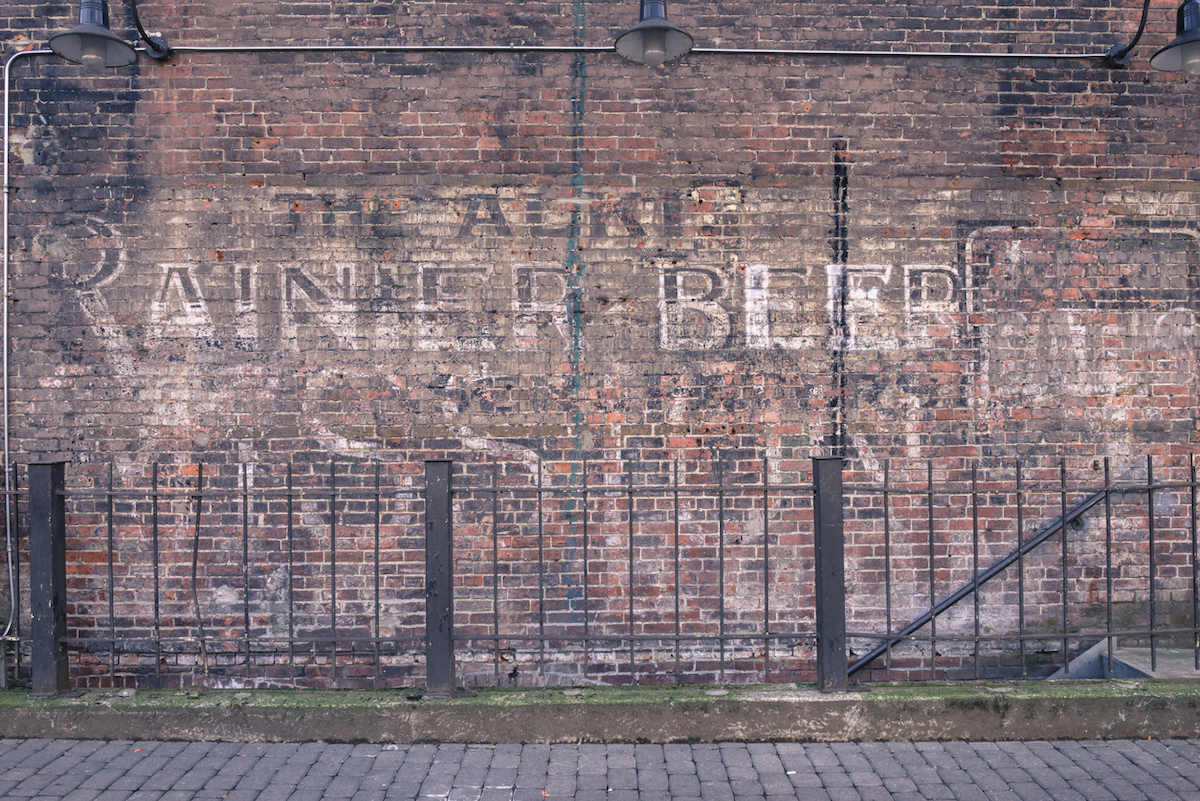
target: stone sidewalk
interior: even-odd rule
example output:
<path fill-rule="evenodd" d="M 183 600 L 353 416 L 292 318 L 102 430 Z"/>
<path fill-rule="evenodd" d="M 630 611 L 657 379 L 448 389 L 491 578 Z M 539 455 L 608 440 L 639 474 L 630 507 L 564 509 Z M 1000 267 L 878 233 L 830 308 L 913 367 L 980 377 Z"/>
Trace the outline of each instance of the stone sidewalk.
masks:
<path fill-rule="evenodd" d="M 574 798 L 582 801 L 795 799 L 829 801 L 918 801 L 923 798 L 966 801 L 1200 801 L 1200 740 L 1016 742 L 652 745 L 391 745 L 263 744 L 9 739 L 0 741 L 0 798 L 67 801 L 186 801 L 190 799 L 226 799 L 230 801 L 316 801 L 320 799 L 446 799 L 452 801 L 537 801 Z"/>

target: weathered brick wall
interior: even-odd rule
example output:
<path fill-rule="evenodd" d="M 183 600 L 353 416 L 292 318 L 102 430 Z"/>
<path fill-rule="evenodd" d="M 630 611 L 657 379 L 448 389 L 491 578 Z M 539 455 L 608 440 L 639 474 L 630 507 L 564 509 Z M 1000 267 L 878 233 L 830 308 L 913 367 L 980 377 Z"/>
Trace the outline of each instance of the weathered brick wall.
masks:
<path fill-rule="evenodd" d="M 781 483 L 806 481 L 809 455 L 844 452 L 877 481 L 885 459 L 946 459 L 1002 472 L 1016 456 L 1086 474 L 1095 458 L 1112 456 L 1119 477 L 1141 471 L 1145 451 L 1177 463 L 1194 449 L 1198 400 L 1195 325 L 1197 279 L 1195 81 L 1148 69 L 1148 56 L 1174 33 L 1174 8 L 1155 7 L 1130 69 L 1113 71 L 1097 60 L 697 54 L 655 70 L 600 53 L 187 52 L 95 76 L 46 55 L 12 65 L 10 405 L 14 461 L 68 459 L 76 483 L 103 482 L 112 462 L 118 486 L 145 486 L 154 461 L 186 479 L 201 460 L 215 480 L 236 483 L 239 464 L 257 465 L 251 480 L 279 484 L 285 463 L 322 477 L 331 456 L 356 465 L 408 463 L 410 487 L 424 458 L 517 462 L 526 481 L 539 457 L 578 483 L 584 458 L 621 477 L 625 466 L 702 475 L 722 458 Z M 1138 8 L 1062 2 L 963 6 L 747 3 L 671 6 L 671 18 L 705 46 L 1096 53 L 1132 39 Z M 142 17 L 175 45 L 608 44 L 637 18 L 635 3 L 233 4 L 142 3 Z M 77 7 L 56 4 L 0 11 L 9 55 L 73 25 Z M 771 545 L 796 563 L 774 577 L 807 615 L 811 569 L 806 510 Z M 146 520 L 137 505 L 118 535 L 129 542 L 131 580 L 145 580 Z M 387 560 L 409 567 L 419 560 L 419 534 L 399 530 Z M 279 557 L 278 510 L 257 516 L 263 555 Z M 734 577 L 745 599 L 761 581 L 762 562 L 748 554 Z M 76 529 L 75 551 L 104 550 L 98 518 Z M 271 574 L 262 568 L 258 625 L 269 630 Z M 488 521 L 464 540 L 467 560 L 490 547 Z M 190 518 L 182 512 L 171 532 L 188 560 Z M 646 553 L 647 576 L 674 570 L 662 553 Z M 997 525 L 986 548 L 1002 552 L 1013 530 Z M 130 31 L 127 8 L 113 5 L 114 29 Z M 130 613 L 148 608 L 145 592 L 129 595 Z M 190 593 L 186 561 L 171 575 Z M 512 544 L 514 565 L 526 561 L 528 544 Z M 874 549 L 866 522 L 853 544 Z M 1052 496 L 1034 516 L 1054 515 Z"/>

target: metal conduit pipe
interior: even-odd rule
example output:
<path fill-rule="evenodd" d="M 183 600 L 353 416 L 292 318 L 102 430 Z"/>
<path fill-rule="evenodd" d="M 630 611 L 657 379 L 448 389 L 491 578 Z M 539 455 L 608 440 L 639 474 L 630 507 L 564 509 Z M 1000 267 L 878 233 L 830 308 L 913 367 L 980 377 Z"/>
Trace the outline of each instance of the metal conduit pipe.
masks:
<path fill-rule="evenodd" d="M 5 553 L 9 600 L 9 609 L 6 622 L 0 637 L 8 637 L 14 630 L 16 623 L 17 601 L 15 593 L 15 542 L 12 517 L 13 487 L 10 451 L 9 325 L 10 201 L 11 184 L 10 175 L 10 74 L 12 65 L 20 58 L 53 54 L 48 50 L 30 50 L 13 54 L 5 62 L 3 73 L 3 207 L 2 212 L 3 262 L 2 297 L 3 305 L 2 318 L 3 354 L 2 359 L 3 433 L 4 509 Z M 7 673 L 0 675 L 0 686 L 7 686 Z M 0 671 L 7 671 L 6 658 L 0 659 Z"/>
<path fill-rule="evenodd" d="M 3 456 L 5 507 L 5 548 L 9 580 L 10 612 L 0 637 L 9 637 L 15 624 L 15 548 L 11 517 L 13 487 L 10 440 L 9 335 L 9 299 L 10 259 L 9 226 L 11 182 L 9 164 L 11 68 L 19 59 L 55 55 L 49 48 L 16 52 L 6 60 L 3 72 L 3 310 L 2 315 L 3 361 Z M 615 46 L 435 45 L 264 45 L 242 46 L 185 46 L 170 46 L 171 53 L 255 54 L 260 53 L 463 53 L 496 54 L 503 53 L 616 54 Z M 1107 59 L 1109 52 L 1059 53 L 1011 53 L 956 51 L 913 51 L 780 48 L 701 48 L 692 48 L 691 54 L 709 55 L 799 57 L 960 58 L 1053 60 L 1058 59 L 1083 60 Z M 160 58 L 145 45 L 134 49 Z"/>

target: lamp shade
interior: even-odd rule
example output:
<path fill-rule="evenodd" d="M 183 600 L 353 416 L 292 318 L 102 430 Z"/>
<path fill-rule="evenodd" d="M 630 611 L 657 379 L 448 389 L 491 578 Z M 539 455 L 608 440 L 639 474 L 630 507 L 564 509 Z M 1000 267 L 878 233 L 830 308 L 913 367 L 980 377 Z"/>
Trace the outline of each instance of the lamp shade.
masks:
<path fill-rule="evenodd" d="M 104 68 L 121 67 L 131 64 L 136 60 L 137 54 L 133 47 L 110 31 L 108 24 L 108 10 L 105 0 L 82 0 L 79 25 L 69 31 L 52 37 L 49 42 L 50 49 L 68 61 L 81 64 L 90 72 L 101 72 Z"/>
<path fill-rule="evenodd" d="M 665 0 L 642 0 L 640 20 L 637 25 L 621 34 L 614 44 L 618 54 L 629 60 L 654 66 L 658 66 L 687 54 L 693 47 L 693 38 L 681 29 L 666 21 Z"/>
<path fill-rule="evenodd" d="M 1190 74 L 1200 74 L 1200 0 L 1184 0 L 1177 12 L 1176 37 L 1151 57 L 1150 64 L 1153 68 L 1170 71 L 1181 70 Z"/>

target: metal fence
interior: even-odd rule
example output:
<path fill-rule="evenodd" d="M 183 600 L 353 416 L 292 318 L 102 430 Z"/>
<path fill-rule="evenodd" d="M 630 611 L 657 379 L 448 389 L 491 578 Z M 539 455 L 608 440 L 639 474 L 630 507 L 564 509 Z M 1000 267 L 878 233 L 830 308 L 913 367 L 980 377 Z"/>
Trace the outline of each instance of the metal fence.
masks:
<path fill-rule="evenodd" d="M 754 454 L 735 452 L 666 462 L 498 460 L 388 464 L 366 460 L 274 465 L 188 465 L 76 469 L 68 483 L 64 465 L 31 465 L 14 505 L 20 536 L 4 675 L 50 693 L 71 686 L 212 686 L 407 687 L 446 693 L 469 686 L 814 681 L 824 690 L 843 689 L 849 680 L 1046 676 L 1092 645 L 1145 645 L 1156 664 L 1161 653 L 1187 650 L 1200 670 L 1196 479 L 1192 456 L 1149 458 L 1117 468 L 1104 459 L 1063 462 L 868 462 L 831 459 L 772 464 Z"/>

